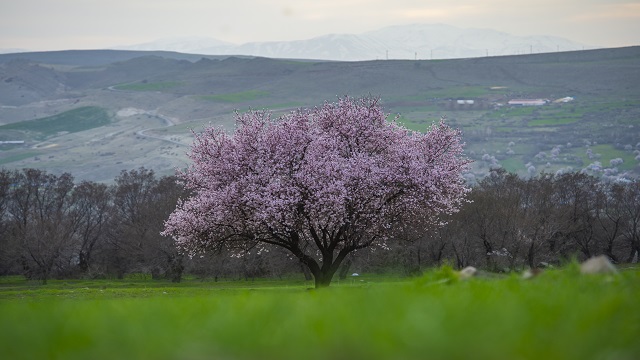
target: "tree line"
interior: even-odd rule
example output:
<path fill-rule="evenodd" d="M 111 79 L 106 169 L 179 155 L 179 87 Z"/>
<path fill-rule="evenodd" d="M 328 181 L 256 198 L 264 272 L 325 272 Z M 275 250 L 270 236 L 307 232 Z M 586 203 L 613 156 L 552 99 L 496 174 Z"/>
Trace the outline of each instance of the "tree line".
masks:
<path fill-rule="evenodd" d="M 418 225 L 398 234 L 399 241 L 393 251 L 399 253 L 395 257 L 402 270 L 409 273 L 420 271 L 425 267 L 432 266 L 447 262 L 458 268 L 469 266 L 481 267 L 493 271 L 511 271 L 562 264 L 573 259 L 583 260 L 603 253 L 616 263 L 637 262 L 640 245 L 640 181 L 610 182 L 579 172 L 555 175 L 545 174 L 525 179 L 501 169 L 495 169 L 472 189 L 467 198 L 469 202 L 457 213 L 447 218 L 445 225 L 426 232 Z"/>
<path fill-rule="evenodd" d="M 179 253 L 173 239 L 161 235 L 166 220 L 180 199 L 189 195 L 174 176 L 158 177 L 152 170 L 140 168 L 122 172 L 111 185 L 86 181 L 76 182 L 70 174 L 54 175 L 38 169 L 8 170 L 0 168 L 0 275 L 21 274 L 28 278 L 45 282 L 52 278 L 121 278 L 130 273 L 143 273 L 155 278 L 164 278 L 179 282 L 185 272 L 205 277 L 247 279 L 258 277 L 275 277 L 301 272 L 311 279 L 308 269 L 284 251 L 248 248 L 241 254 L 221 248 L 191 259 Z M 459 268 L 470 265 L 496 271 L 505 271 L 559 263 L 573 257 L 582 259 L 603 253 L 619 263 L 636 261 L 640 250 L 640 181 L 608 183 L 580 172 L 553 176 L 546 173 L 527 180 L 501 170 L 495 170 L 470 191 L 460 211 L 444 219 L 446 223 L 438 226 L 418 220 L 400 226 L 386 249 L 362 249 L 349 256 L 337 274 L 344 278 L 353 271 L 368 272 L 397 270 L 407 274 L 418 273 L 428 267 L 448 262 Z"/>
<path fill-rule="evenodd" d="M 278 251 L 262 254 L 248 253 L 241 257 L 231 257 L 228 251 L 217 251 L 191 259 L 179 253 L 173 240 L 160 234 L 170 213 L 175 210 L 178 200 L 189 195 L 174 176 L 157 176 L 153 170 L 142 168 L 121 172 L 110 185 L 88 181 L 76 182 L 71 174 L 55 175 L 42 170 L 29 168 L 21 170 L 0 169 L 0 275 L 23 274 L 26 278 L 45 282 L 52 278 L 122 278 L 128 274 L 144 274 L 156 279 L 166 279 L 179 282 L 185 272 L 203 277 L 245 279 L 268 276 L 281 276 L 287 273 L 302 271 L 300 264 L 290 262 L 286 255 Z"/>
<path fill-rule="evenodd" d="M 159 232 L 164 220 L 183 192 L 172 177 L 157 178 L 152 170 L 142 169 L 124 171 L 116 178 L 113 185 L 84 181 L 76 183 L 70 174 L 54 175 L 38 169 L 0 170 L 0 274 L 23 274 L 30 279 L 46 280 L 53 277 L 106 276 L 123 277 L 128 271 L 150 272 L 154 277 L 163 276 L 179 279 L 183 267 L 180 255 L 176 252 L 171 240 L 160 236 Z"/>

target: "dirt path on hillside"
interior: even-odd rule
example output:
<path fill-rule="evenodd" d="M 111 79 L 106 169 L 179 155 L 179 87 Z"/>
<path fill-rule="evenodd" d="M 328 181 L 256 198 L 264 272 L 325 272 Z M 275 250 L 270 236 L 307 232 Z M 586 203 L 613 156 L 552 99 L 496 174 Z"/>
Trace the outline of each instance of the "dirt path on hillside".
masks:
<path fill-rule="evenodd" d="M 179 119 L 168 116 L 161 113 L 156 110 L 151 111 L 139 109 L 124 109 L 119 112 L 119 114 L 124 115 L 143 114 L 148 116 L 157 118 L 165 122 L 165 126 L 160 128 L 155 127 L 151 128 L 147 128 L 137 131 L 136 134 L 141 137 L 152 139 L 159 140 L 186 147 L 191 146 L 181 142 L 166 138 L 161 136 L 150 135 L 145 132 L 159 129 L 171 127 L 175 126 Z"/>

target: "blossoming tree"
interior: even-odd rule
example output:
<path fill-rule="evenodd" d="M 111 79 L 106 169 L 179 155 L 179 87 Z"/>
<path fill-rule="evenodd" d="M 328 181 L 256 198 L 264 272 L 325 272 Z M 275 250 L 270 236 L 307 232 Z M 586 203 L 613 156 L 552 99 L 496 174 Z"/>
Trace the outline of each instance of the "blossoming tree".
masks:
<path fill-rule="evenodd" d="M 328 286 L 341 263 L 350 252 L 370 246 L 386 247 L 392 229 L 403 218 L 419 217 L 437 221 L 438 214 L 456 212 L 467 191 L 461 176 L 469 161 L 463 156 L 460 132 L 449 127 L 441 121 L 424 134 L 412 132 L 388 119 L 376 98 L 355 99 L 347 97 L 309 110 L 298 110 L 274 120 L 268 112 L 250 112 L 237 116 L 237 128 L 232 135 L 211 126 L 196 136 L 190 155 L 193 165 L 180 175 L 193 196 L 180 202 L 165 224 L 164 234 L 174 237 L 179 249 L 192 256 L 207 250 L 225 247 L 240 254 L 247 250 L 268 251 L 270 246 L 278 246 L 286 249 L 308 267 L 314 278 L 316 287 Z"/>

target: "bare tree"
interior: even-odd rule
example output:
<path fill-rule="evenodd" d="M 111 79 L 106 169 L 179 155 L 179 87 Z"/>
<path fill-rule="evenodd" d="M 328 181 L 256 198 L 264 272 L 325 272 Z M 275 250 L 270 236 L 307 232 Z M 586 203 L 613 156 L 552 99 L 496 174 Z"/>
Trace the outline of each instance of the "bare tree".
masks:
<path fill-rule="evenodd" d="M 561 224 L 556 213 L 556 205 L 554 201 L 553 178 L 545 174 L 538 177 L 527 180 L 525 186 L 525 196 L 521 205 L 521 210 L 523 214 L 519 235 L 520 240 L 524 242 L 526 253 L 526 262 L 530 268 L 535 268 L 542 257 L 546 255 L 544 261 L 550 261 L 556 257 L 552 255 L 554 250 L 554 243 L 561 229 Z"/>
<path fill-rule="evenodd" d="M 112 265 L 119 277 L 128 271 L 151 273 L 153 278 L 167 277 L 174 281 L 180 281 L 184 267 L 184 260 L 182 255 L 178 253 L 173 240 L 160 234 L 164 226 L 164 222 L 175 208 L 179 198 L 186 196 L 182 186 L 177 183 L 175 177 L 165 177 L 157 179 L 153 171 L 143 168 L 134 170 L 124 171 L 116 178 L 116 182 L 113 192 L 113 208 L 112 223 L 109 238 Z"/>
<path fill-rule="evenodd" d="M 492 170 L 491 175 L 486 178 L 474 189 L 469 197 L 472 203 L 466 206 L 460 215 L 468 228 L 468 234 L 482 245 L 486 267 L 495 270 L 501 270 L 506 267 L 512 268 L 516 265 L 517 255 L 521 250 L 522 244 L 518 239 L 522 214 L 521 204 L 523 200 L 522 181 L 516 175 L 508 173 L 502 169 Z"/>
<path fill-rule="evenodd" d="M 105 184 L 83 181 L 73 190 L 73 201 L 74 205 L 73 216 L 77 218 L 79 225 L 76 248 L 78 259 L 78 265 L 81 272 L 86 273 L 93 264 L 94 253 L 97 248 L 104 245 L 106 238 L 106 232 L 109 221 L 111 206 L 111 193 L 108 186 Z"/>
<path fill-rule="evenodd" d="M 16 186 L 10 195 L 11 204 L 9 208 L 9 212 L 12 218 L 12 235 L 18 240 L 21 253 L 20 257 L 28 277 L 38 279 L 45 284 L 53 272 L 63 273 L 72 267 L 73 258 L 71 250 L 74 237 L 79 227 L 78 219 L 70 215 L 73 208 L 71 195 L 74 185 L 72 176 L 68 174 L 63 174 L 59 177 L 40 170 L 26 169 L 15 178 Z"/>
<path fill-rule="evenodd" d="M 625 190 L 620 199 L 620 206 L 623 216 L 624 225 L 623 236 L 629 247 L 629 254 L 626 260 L 628 262 L 632 262 L 632 260 L 640 254 L 640 181 L 636 180 L 626 185 Z"/>
<path fill-rule="evenodd" d="M 580 173 L 569 173 L 557 177 L 555 181 L 555 197 L 554 201 L 558 209 L 558 216 L 562 218 L 563 223 L 562 228 L 563 228 L 562 235 L 569 248 L 574 247 L 581 252 L 585 258 L 592 257 L 597 250 L 595 246 L 596 212 L 594 211 L 598 206 L 597 202 L 598 198 L 597 191 L 599 183 L 597 179 L 591 176 Z"/>
<path fill-rule="evenodd" d="M 116 274 L 118 278 L 122 278 L 126 272 L 135 269 L 139 271 L 151 271 L 150 267 L 144 264 L 144 245 L 147 241 L 146 236 L 152 236 L 152 229 L 146 217 L 146 211 L 147 203 L 151 201 L 153 189 L 157 184 L 154 172 L 143 167 L 135 170 L 123 171 L 116 178 L 113 193 L 113 212 L 108 236 L 110 261 L 109 268 Z"/>
<path fill-rule="evenodd" d="M 601 204 L 595 209 L 595 215 L 597 230 L 597 240 L 600 250 L 612 260 L 616 262 L 620 261 L 620 257 L 616 253 L 615 245 L 620 242 L 624 229 L 624 218 L 621 206 L 624 200 L 625 192 L 625 185 L 613 183 L 614 184 L 603 184 L 602 190 L 598 192 L 598 204 Z"/>
<path fill-rule="evenodd" d="M 166 277 L 175 282 L 180 282 L 184 268 L 184 259 L 183 255 L 178 253 L 173 239 L 160 234 L 164 227 L 164 222 L 175 209 L 178 199 L 186 195 L 183 187 L 177 183 L 176 177 L 163 177 L 157 181 L 151 189 L 151 192 L 140 211 L 145 223 L 151 229 L 141 238 L 144 263 L 151 267 L 152 275 L 156 278 L 162 276 Z"/>
<path fill-rule="evenodd" d="M 16 247 L 12 237 L 9 235 L 9 228 L 10 224 L 8 212 L 10 193 L 14 177 L 15 177 L 14 173 L 4 169 L 0 169 L 0 275 L 7 274 L 15 264 L 16 252 Z"/>

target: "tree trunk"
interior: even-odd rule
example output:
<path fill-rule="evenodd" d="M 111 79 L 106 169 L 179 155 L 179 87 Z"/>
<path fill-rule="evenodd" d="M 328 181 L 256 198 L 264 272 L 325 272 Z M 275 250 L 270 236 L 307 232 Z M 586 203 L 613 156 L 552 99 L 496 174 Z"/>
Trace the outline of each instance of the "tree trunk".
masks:
<path fill-rule="evenodd" d="M 329 287 L 330 284 L 332 280 L 333 274 L 333 272 L 329 274 L 321 273 L 314 276 L 315 284 L 315 288 L 317 289 L 322 288 Z"/>
<path fill-rule="evenodd" d="M 346 257 L 352 250 L 348 250 L 342 249 L 334 261 L 332 254 L 326 255 L 326 253 L 323 257 L 323 267 L 309 267 L 314 276 L 315 282 L 315 288 L 328 287 L 330 284 L 334 275 L 338 270 L 340 266 Z"/>
<path fill-rule="evenodd" d="M 300 263 L 301 269 L 304 275 L 306 281 L 309 281 L 313 279 L 313 276 L 308 267 L 301 261 Z"/>
<path fill-rule="evenodd" d="M 629 263 L 634 263 L 634 258 L 637 262 L 638 258 L 638 254 L 640 254 L 640 250 L 636 249 L 636 247 L 632 245 L 632 247 L 626 262 Z"/>
<path fill-rule="evenodd" d="M 170 256 L 169 267 L 170 277 L 172 282 L 177 283 L 181 282 L 182 274 L 184 270 L 183 257 L 180 255 L 174 255 Z"/>
<path fill-rule="evenodd" d="M 527 260 L 530 268 L 533 269 L 535 268 L 534 258 L 535 256 L 535 243 L 532 238 L 532 240 L 528 250 L 527 256 Z"/>
<path fill-rule="evenodd" d="M 328 261 L 324 263 L 322 267 L 318 266 L 318 265 L 315 261 L 308 257 L 302 262 L 306 265 L 313 276 L 316 289 L 321 288 L 328 287 L 332 280 L 333 276 L 337 271 L 345 256 L 338 256 L 335 262 Z M 326 258 L 324 260 L 332 260 Z"/>
<path fill-rule="evenodd" d="M 89 265 L 89 260 L 87 255 L 85 252 L 81 251 L 79 254 L 79 261 L 78 266 L 82 273 L 86 273 L 88 271 Z"/>
<path fill-rule="evenodd" d="M 344 281 L 347 277 L 352 264 L 353 264 L 353 259 L 352 257 L 348 257 L 345 261 L 340 268 L 339 275 L 339 279 Z"/>
<path fill-rule="evenodd" d="M 334 258 L 333 248 L 327 250 L 322 252 L 322 265 L 320 266 L 316 260 L 310 256 L 304 253 L 298 248 L 293 249 L 289 249 L 294 255 L 298 257 L 303 264 L 308 267 L 309 270 L 313 275 L 315 282 L 315 289 L 319 288 L 328 287 L 332 280 L 333 276 L 338 270 L 340 266 L 345 259 L 352 251 L 357 250 L 354 248 L 342 248 Z"/>

